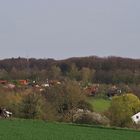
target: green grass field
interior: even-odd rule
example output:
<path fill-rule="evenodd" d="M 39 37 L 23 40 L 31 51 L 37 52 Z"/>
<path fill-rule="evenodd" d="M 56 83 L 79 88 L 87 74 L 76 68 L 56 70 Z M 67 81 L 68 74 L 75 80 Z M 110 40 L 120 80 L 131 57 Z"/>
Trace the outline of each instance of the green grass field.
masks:
<path fill-rule="evenodd" d="M 41 121 L 27 120 L 0 120 L 0 140 L 140 140 L 140 132 L 131 130 L 117 129 L 104 128 L 96 127 L 90 127 L 73 125 L 69 124 L 55 123 L 50 123 Z"/>
<path fill-rule="evenodd" d="M 94 111 L 98 112 L 102 112 L 107 110 L 109 108 L 110 104 L 110 100 L 106 99 L 98 98 L 89 97 L 88 100 L 89 104 L 90 102 L 93 107 Z"/>

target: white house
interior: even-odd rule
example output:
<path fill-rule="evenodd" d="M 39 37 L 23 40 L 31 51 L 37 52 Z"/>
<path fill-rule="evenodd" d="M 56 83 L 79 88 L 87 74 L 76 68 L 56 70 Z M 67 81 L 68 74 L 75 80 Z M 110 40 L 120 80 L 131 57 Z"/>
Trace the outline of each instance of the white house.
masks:
<path fill-rule="evenodd" d="M 131 117 L 132 121 L 136 123 L 136 124 L 140 123 L 140 112 L 138 112 L 138 113 L 134 115 Z"/>
<path fill-rule="evenodd" d="M 12 116 L 12 112 L 6 111 L 5 110 L 6 115 L 5 113 L 6 117 L 8 117 Z"/>

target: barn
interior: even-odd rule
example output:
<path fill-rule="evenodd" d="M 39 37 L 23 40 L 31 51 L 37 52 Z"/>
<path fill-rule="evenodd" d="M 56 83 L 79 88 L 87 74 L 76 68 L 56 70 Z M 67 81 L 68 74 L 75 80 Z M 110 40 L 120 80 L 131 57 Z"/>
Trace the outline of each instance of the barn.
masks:
<path fill-rule="evenodd" d="M 132 121 L 136 123 L 137 124 L 139 124 L 140 122 L 140 112 L 138 112 L 138 113 L 134 115 L 131 117 Z"/>

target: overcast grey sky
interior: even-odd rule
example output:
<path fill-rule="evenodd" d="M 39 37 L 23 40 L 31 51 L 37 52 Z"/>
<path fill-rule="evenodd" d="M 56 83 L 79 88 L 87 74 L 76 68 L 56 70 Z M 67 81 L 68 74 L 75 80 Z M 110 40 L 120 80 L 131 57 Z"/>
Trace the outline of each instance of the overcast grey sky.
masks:
<path fill-rule="evenodd" d="M 140 58 L 140 0 L 0 0 L 0 58 L 2 59 L 8 57 L 16 57 L 20 56 L 23 57 L 50 58 L 61 59 L 76 56 L 88 56 L 92 55 L 105 56 L 109 56 L 111 55 L 136 58 Z"/>

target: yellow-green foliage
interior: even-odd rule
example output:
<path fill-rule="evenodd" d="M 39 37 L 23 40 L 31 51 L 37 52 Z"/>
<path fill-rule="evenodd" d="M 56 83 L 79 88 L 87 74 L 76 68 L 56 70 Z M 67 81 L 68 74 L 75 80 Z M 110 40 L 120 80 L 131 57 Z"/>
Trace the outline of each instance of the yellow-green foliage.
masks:
<path fill-rule="evenodd" d="M 138 112 L 139 110 L 140 112 L 140 101 L 138 97 L 134 95 L 129 93 L 130 94 L 126 94 L 121 96 L 116 96 L 112 99 L 110 109 L 109 108 L 110 114 L 110 118 L 113 125 L 120 126 L 128 126 L 130 125 L 132 121 L 131 120 L 131 116 Z"/>

